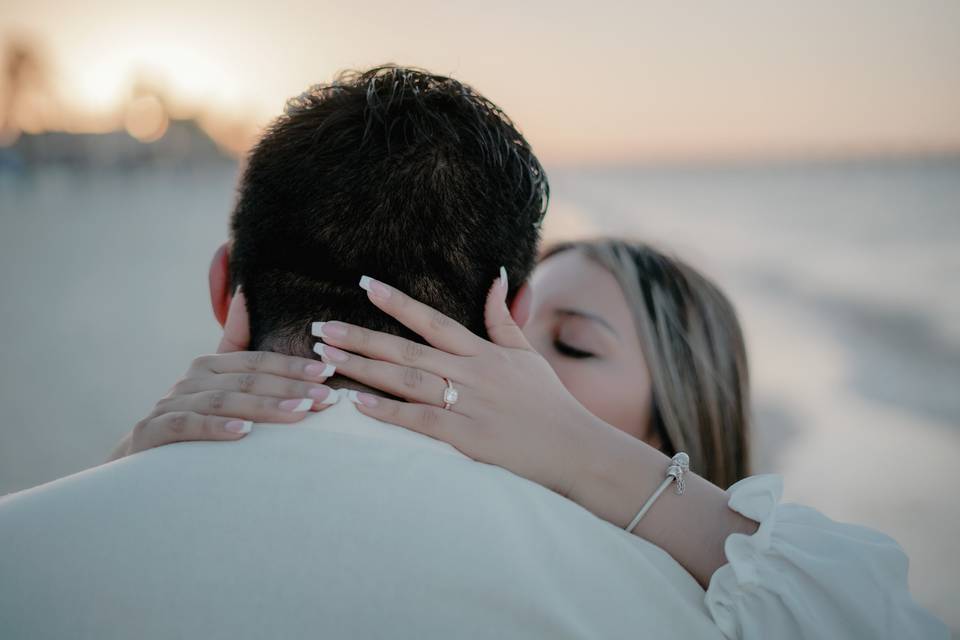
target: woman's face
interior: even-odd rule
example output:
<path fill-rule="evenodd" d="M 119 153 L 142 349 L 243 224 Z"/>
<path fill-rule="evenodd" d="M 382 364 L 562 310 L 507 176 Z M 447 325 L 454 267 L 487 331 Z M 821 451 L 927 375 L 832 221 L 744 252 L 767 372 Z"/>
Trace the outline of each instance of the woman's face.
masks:
<path fill-rule="evenodd" d="M 537 266 L 531 278 L 533 301 L 530 316 L 523 330 L 531 345 L 547 359 L 566 387 L 589 411 L 615 427 L 658 446 L 650 437 L 651 383 L 632 315 L 619 285 L 611 273 L 575 250 L 567 250 L 549 257 Z"/>

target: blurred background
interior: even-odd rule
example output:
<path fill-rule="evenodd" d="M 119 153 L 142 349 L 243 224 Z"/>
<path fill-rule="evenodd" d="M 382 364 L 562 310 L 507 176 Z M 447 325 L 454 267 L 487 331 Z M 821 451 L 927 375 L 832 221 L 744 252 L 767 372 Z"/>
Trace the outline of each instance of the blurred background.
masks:
<path fill-rule="evenodd" d="M 225 239 L 240 158 L 288 98 L 342 70 L 390 62 L 419 66 L 469 82 L 505 109 L 530 139 L 551 177 L 554 197 L 545 227 L 548 240 L 605 232 L 656 242 L 710 273 L 733 298 L 746 328 L 754 386 L 756 471 L 784 473 L 787 499 L 810 504 L 834 518 L 874 526 L 898 539 L 911 557 L 910 582 L 918 599 L 960 632 L 960 293 L 960 4 L 952 0 L 806 0 L 801 3 L 725 2 L 386 2 L 346 3 L 182 0 L 151 4 L 100 0 L 73 2 L 0 0 L 0 496 L 96 465 L 186 370 L 192 358 L 216 347 L 219 329 L 209 309 L 205 272 L 214 249 Z"/>

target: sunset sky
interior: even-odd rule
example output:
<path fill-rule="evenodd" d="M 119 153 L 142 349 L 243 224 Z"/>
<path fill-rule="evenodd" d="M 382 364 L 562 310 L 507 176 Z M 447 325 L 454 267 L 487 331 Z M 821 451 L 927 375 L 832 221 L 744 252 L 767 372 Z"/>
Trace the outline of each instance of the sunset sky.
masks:
<path fill-rule="evenodd" d="M 174 0 L 149 5 L 125 0 L 90 0 L 69 3 L 46 0 L 0 0 L 0 40 L 12 35 L 30 38 L 42 47 L 62 99 L 81 110 L 106 110 L 126 97 L 134 72 L 161 79 L 179 102 L 262 122 L 281 111 L 284 99 L 342 69 L 393 61 L 451 74 L 474 85 L 510 113 L 543 156 L 558 161 L 599 161 L 716 156 L 776 156 L 960 150 L 960 2 L 953 0 L 662 1 L 523 2 L 323 1 L 297 2 Z"/>

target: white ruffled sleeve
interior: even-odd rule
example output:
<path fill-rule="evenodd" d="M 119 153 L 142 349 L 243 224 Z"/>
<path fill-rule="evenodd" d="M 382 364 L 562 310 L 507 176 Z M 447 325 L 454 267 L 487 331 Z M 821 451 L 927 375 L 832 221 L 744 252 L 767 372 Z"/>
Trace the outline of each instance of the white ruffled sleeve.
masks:
<path fill-rule="evenodd" d="M 946 626 L 914 601 L 907 586 L 908 559 L 894 539 L 865 527 L 835 522 L 812 508 L 794 504 L 780 504 L 783 486 L 780 475 L 758 475 L 741 480 L 730 487 L 729 507 L 760 524 L 754 535 L 731 534 L 724 543 L 728 562 L 713 574 L 706 595 L 706 606 L 720 630 L 729 639 L 857 638 L 884 639 L 926 638 L 950 638 Z"/>

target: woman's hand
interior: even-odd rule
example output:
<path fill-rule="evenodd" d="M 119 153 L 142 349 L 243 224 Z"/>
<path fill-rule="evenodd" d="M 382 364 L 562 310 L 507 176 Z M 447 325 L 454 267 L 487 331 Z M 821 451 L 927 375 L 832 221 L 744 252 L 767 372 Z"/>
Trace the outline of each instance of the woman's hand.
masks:
<path fill-rule="evenodd" d="M 669 458 L 656 449 L 593 416 L 567 391 L 546 360 L 529 345 L 507 308 L 505 275 L 503 271 L 488 295 L 484 319 L 492 341 L 486 341 L 439 312 L 382 283 L 366 279 L 360 281 L 375 305 L 424 338 L 431 346 L 336 321 L 315 324 L 313 330 L 326 344 L 318 344 L 323 359 L 337 366 L 338 373 L 407 400 L 403 402 L 363 393 L 358 394 L 359 410 L 372 417 L 417 431 L 448 443 L 478 461 L 498 465 L 557 492 L 617 526 L 625 526 L 664 479 Z M 685 474 L 686 491 L 682 497 L 665 491 L 632 532 L 665 549 L 705 587 L 714 571 L 726 562 L 722 544 L 734 532 L 753 533 L 757 524 L 728 508 L 726 492 L 694 473 Z M 460 398 L 446 410 L 442 408 L 446 378 L 452 381 Z"/>
<path fill-rule="evenodd" d="M 150 414 L 138 422 L 114 449 L 109 460 L 173 442 L 199 440 L 234 440 L 244 437 L 251 429 L 253 422 L 288 423 L 299 421 L 312 410 L 327 408 L 323 401 L 330 397 L 331 389 L 321 383 L 334 373 L 335 367 L 309 359 L 262 351 L 245 351 L 249 341 L 249 326 L 243 293 L 238 290 L 232 301 L 218 353 L 196 357 L 186 373 L 158 403 Z"/>
<path fill-rule="evenodd" d="M 358 395 L 360 411 L 370 416 L 417 431 L 448 443 L 476 460 L 501 466 L 569 497 L 585 459 L 585 447 L 599 430 L 614 429 L 594 417 L 567 391 L 546 360 L 530 346 L 506 307 L 506 284 L 503 273 L 488 293 L 485 317 L 490 341 L 484 340 L 453 320 L 393 288 L 370 280 L 367 295 L 374 304 L 422 337 L 432 346 L 336 321 L 314 324 L 314 333 L 326 343 L 318 346 L 324 361 L 336 365 L 339 374 L 407 400 L 403 402 L 363 393 Z M 447 377 L 458 391 L 458 400 L 447 410 L 442 409 L 446 382 Z"/>

